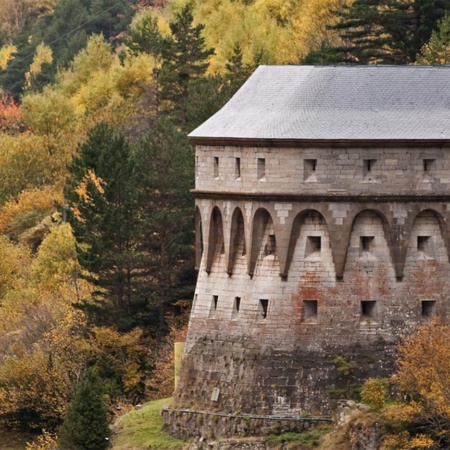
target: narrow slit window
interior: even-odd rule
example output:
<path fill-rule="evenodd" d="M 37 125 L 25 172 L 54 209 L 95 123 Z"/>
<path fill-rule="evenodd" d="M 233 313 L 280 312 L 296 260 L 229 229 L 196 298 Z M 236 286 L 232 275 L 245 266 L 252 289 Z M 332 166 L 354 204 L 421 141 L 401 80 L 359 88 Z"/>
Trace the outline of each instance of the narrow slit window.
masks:
<path fill-rule="evenodd" d="M 313 321 L 313 320 L 317 319 L 318 307 L 318 301 L 316 300 L 304 300 L 303 303 L 303 309 L 304 319 L 307 320 Z"/>
<path fill-rule="evenodd" d="M 215 317 L 218 305 L 218 295 L 213 295 L 212 298 L 210 313 L 209 317 Z"/>
<path fill-rule="evenodd" d="M 428 318 L 433 316 L 436 315 L 436 301 L 434 300 L 423 300 L 421 303 L 421 314 L 423 318 Z"/>
<path fill-rule="evenodd" d="M 237 179 L 241 178 L 241 159 L 240 157 L 236 157 L 235 160 L 235 178 Z"/>
<path fill-rule="evenodd" d="M 313 181 L 316 179 L 316 175 L 317 159 L 305 159 L 304 162 L 304 180 L 307 181 Z"/>
<path fill-rule="evenodd" d="M 269 300 L 267 299 L 261 299 L 259 300 L 258 313 L 258 320 L 265 320 L 267 317 L 268 312 L 268 308 Z"/>
<path fill-rule="evenodd" d="M 267 242 L 264 249 L 264 256 L 275 254 L 276 244 L 276 239 L 274 234 L 269 234 L 267 238 Z"/>
<path fill-rule="evenodd" d="M 365 159 L 363 162 L 363 174 L 365 178 L 371 179 L 376 161 L 375 159 Z"/>
<path fill-rule="evenodd" d="M 321 251 L 321 236 L 307 236 L 305 253 L 305 257 L 307 257 L 311 255 L 314 255 L 319 256 Z"/>
<path fill-rule="evenodd" d="M 214 178 L 218 178 L 219 176 L 219 157 L 214 157 L 214 169 L 213 167 L 214 173 Z"/>
<path fill-rule="evenodd" d="M 266 162 L 265 158 L 258 158 L 257 161 L 257 176 L 258 180 L 261 180 L 265 178 L 266 174 Z"/>
<path fill-rule="evenodd" d="M 370 253 L 373 249 L 374 240 L 374 236 L 360 236 L 360 255 L 367 254 L 365 253 Z"/>
<path fill-rule="evenodd" d="M 241 301 L 241 297 L 235 297 L 234 302 L 233 309 L 232 318 L 236 318 L 238 316 L 240 309 Z"/>
<path fill-rule="evenodd" d="M 375 320 L 376 320 L 377 313 L 376 308 L 376 301 L 371 300 L 367 300 L 365 301 L 361 301 L 361 318 L 364 320 L 368 319 Z"/>

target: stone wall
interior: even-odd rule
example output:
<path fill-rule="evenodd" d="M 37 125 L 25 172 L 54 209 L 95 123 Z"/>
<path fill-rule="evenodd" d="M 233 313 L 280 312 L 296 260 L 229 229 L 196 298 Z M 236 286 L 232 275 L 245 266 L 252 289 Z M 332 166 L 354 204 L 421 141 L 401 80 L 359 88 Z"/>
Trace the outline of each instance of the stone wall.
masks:
<path fill-rule="evenodd" d="M 426 148 L 417 146 L 406 148 L 367 148 L 357 147 L 331 148 L 279 148 L 257 147 L 213 146 L 198 145 L 196 149 L 196 189 L 200 191 L 229 192 L 270 194 L 277 193 L 298 195 L 343 194 L 351 195 L 378 194 L 445 194 L 450 186 L 450 160 L 446 148 Z M 264 171 L 260 168 L 264 161 Z M 239 158 L 239 171 L 237 167 Z"/>
<path fill-rule="evenodd" d="M 275 416 L 290 414 L 331 414 L 337 397 L 348 396 L 370 376 L 388 376 L 392 373 L 395 347 L 399 337 L 438 314 L 445 323 L 450 313 L 448 293 L 450 289 L 449 238 L 450 203 L 445 195 L 450 179 L 445 179 L 450 163 L 444 149 L 404 148 L 289 149 L 209 147 L 198 146 L 197 153 L 196 211 L 198 280 L 191 316 L 179 388 L 176 394 L 177 406 L 235 414 L 263 414 Z"/>
<path fill-rule="evenodd" d="M 163 408 L 162 413 L 164 421 L 167 425 L 166 429 L 173 435 L 184 440 L 191 437 L 196 437 L 209 442 L 220 436 L 240 436 L 244 437 L 255 436 L 263 436 L 272 433 L 278 434 L 282 432 L 302 432 L 312 429 L 317 426 L 332 423 L 332 419 L 317 418 L 309 417 L 279 417 L 259 416 L 236 414 L 228 414 L 182 409 Z"/>

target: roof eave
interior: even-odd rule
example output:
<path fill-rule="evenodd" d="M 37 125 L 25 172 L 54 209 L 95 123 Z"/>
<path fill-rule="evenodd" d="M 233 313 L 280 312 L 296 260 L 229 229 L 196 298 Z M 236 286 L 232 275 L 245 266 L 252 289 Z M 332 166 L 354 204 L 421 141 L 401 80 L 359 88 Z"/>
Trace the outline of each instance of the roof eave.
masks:
<path fill-rule="evenodd" d="M 188 136 L 189 142 L 194 145 L 226 146 L 243 147 L 279 147 L 300 148 L 323 147 L 383 147 L 387 148 L 398 147 L 450 147 L 450 139 L 352 139 L 282 139 L 260 138 L 240 138 L 226 137 Z"/>

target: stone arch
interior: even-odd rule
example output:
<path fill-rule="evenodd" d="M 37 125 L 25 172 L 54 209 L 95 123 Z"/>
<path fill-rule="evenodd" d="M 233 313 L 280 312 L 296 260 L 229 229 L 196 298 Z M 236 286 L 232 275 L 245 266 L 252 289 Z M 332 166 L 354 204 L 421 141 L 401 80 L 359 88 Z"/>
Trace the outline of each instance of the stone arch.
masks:
<path fill-rule="evenodd" d="M 198 206 L 196 206 L 195 211 L 195 250 L 195 270 L 199 270 L 203 253 L 204 247 L 203 238 L 203 234 L 202 219 L 200 210 Z"/>
<path fill-rule="evenodd" d="M 394 268 L 395 260 L 393 253 L 392 239 L 389 222 L 385 215 L 380 210 L 373 208 L 367 208 L 358 212 L 353 219 L 351 227 L 349 244 L 348 244 L 344 270 L 346 270 L 350 259 L 354 260 L 361 258 L 368 261 L 376 261 L 385 262 L 386 252 L 388 257 L 390 265 Z M 380 237 L 384 238 L 386 244 L 377 245 Z"/>
<path fill-rule="evenodd" d="M 267 256 L 272 255 L 276 255 L 276 239 L 272 217 L 268 210 L 264 208 L 260 208 L 254 213 L 253 220 L 251 246 L 249 265 L 248 272 L 250 276 L 253 276 L 257 261 L 260 255 Z"/>
<path fill-rule="evenodd" d="M 300 237 L 301 228 L 306 222 L 315 223 L 315 224 L 325 226 L 328 234 L 328 228 L 326 220 L 322 213 L 314 209 L 306 209 L 297 214 L 293 222 L 291 230 L 288 249 L 285 272 L 289 274 L 289 269 L 291 265 L 293 257 L 298 240 Z M 315 245 L 314 243 L 306 242 L 305 249 L 305 253 L 309 252 L 308 251 L 307 246 Z"/>
<path fill-rule="evenodd" d="M 231 221 L 230 240 L 230 248 L 227 265 L 227 273 L 231 275 L 237 258 L 239 257 L 246 256 L 245 226 L 244 217 L 242 211 L 240 207 L 236 207 L 233 212 Z"/>
<path fill-rule="evenodd" d="M 223 223 L 222 214 L 219 207 L 215 206 L 212 210 L 210 218 L 209 236 L 208 247 L 208 253 L 207 258 L 206 271 L 209 273 L 216 259 L 218 259 L 221 255 L 225 253 L 224 244 L 224 240 Z"/>
<path fill-rule="evenodd" d="M 408 250 L 408 254 L 414 249 L 419 252 L 417 256 L 424 258 L 437 259 L 442 261 L 449 262 L 449 237 L 447 225 L 445 220 L 441 213 L 432 208 L 426 208 L 417 213 L 413 220 L 409 236 Z M 437 238 L 441 238 L 444 244 L 444 249 L 439 249 L 435 242 Z M 425 238 L 429 237 L 429 243 Z"/>

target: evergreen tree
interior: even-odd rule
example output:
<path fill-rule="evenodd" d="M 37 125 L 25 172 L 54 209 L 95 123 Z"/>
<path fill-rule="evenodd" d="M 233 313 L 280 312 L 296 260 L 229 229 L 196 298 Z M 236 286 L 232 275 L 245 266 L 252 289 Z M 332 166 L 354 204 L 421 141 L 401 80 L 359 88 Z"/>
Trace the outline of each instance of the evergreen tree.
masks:
<path fill-rule="evenodd" d="M 69 174 L 64 192 L 67 205 L 65 210 L 68 220 L 71 224 L 78 244 L 77 248 L 79 263 L 86 270 L 81 274 L 98 288 L 93 295 L 94 304 L 85 302 L 82 306 L 92 312 L 98 323 L 115 323 L 121 329 L 128 329 L 133 326 L 136 312 L 142 308 L 136 293 L 136 279 L 140 277 L 140 258 L 137 252 L 137 224 L 135 198 L 136 191 L 133 160 L 130 147 L 123 136 L 115 134 L 111 127 L 103 123 L 88 132 L 88 140 L 78 148 L 78 152 L 68 168 Z"/>
<path fill-rule="evenodd" d="M 413 63 L 424 44 L 429 40 L 433 30 L 437 29 L 437 23 L 450 8 L 450 0 L 356 0 L 349 6 L 344 6 L 339 14 L 341 18 L 340 22 L 332 28 L 341 31 L 341 36 L 349 44 L 338 49 L 341 61 L 364 64 L 371 63 L 402 64 Z"/>
<path fill-rule="evenodd" d="M 176 16 L 174 21 L 170 23 L 171 37 L 164 40 L 162 46 L 162 54 L 163 60 L 158 79 L 161 94 L 161 98 L 165 103 L 165 111 L 180 125 L 185 125 L 188 120 L 189 95 L 193 87 L 202 81 L 208 67 L 208 59 L 213 53 L 213 49 L 205 49 L 205 41 L 201 34 L 204 26 L 200 24 L 194 27 L 191 5 L 186 5 Z"/>
<path fill-rule="evenodd" d="M 419 57 L 417 62 L 421 64 L 450 64 L 450 15 L 446 15 L 439 23 L 438 31 L 434 31 L 430 40 L 422 49 L 422 55 Z"/>
<path fill-rule="evenodd" d="M 180 133 L 168 119 L 159 119 L 151 132 L 137 146 L 137 177 L 139 181 L 139 198 L 141 225 L 141 253 L 147 255 L 145 265 L 147 272 L 146 283 L 141 284 L 145 294 L 150 298 L 150 310 L 156 310 L 160 330 L 164 331 L 166 327 L 166 312 L 175 301 L 191 297 L 195 284 L 193 253 L 194 238 L 193 233 L 193 202 L 189 191 L 193 186 L 194 173 L 192 148 L 188 143 L 184 133 Z"/>
<path fill-rule="evenodd" d="M 12 56 L 13 56 L 5 70 L 0 71 L 0 85 L 2 89 L 17 101 L 23 93 L 23 88 L 25 84 L 25 75 L 31 65 L 37 46 L 37 44 L 33 38 L 29 35 L 29 30 L 25 27 L 23 31 L 19 33 L 14 42 L 14 44 L 17 49 Z"/>
<path fill-rule="evenodd" d="M 109 447 L 109 437 L 111 433 L 108 425 L 107 408 L 103 399 L 102 385 L 100 378 L 90 371 L 85 379 L 81 381 L 68 408 L 66 416 L 60 430 L 59 439 L 58 443 L 60 448 L 66 450 L 101 450 Z"/>

